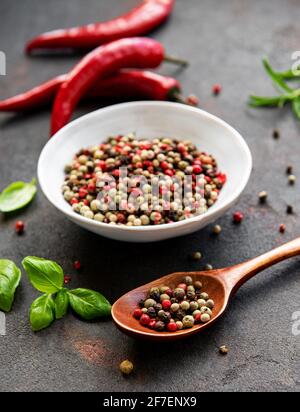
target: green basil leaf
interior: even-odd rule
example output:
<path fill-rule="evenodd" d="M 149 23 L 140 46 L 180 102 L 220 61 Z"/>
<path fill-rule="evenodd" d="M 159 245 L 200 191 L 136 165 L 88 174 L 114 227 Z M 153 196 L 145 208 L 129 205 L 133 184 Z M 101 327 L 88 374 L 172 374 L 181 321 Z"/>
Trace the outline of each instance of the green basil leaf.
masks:
<path fill-rule="evenodd" d="M 54 309 L 55 305 L 51 295 L 45 294 L 40 297 L 33 302 L 30 309 L 30 323 L 34 332 L 39 331 L 46 328 L 52 324 L 55 318 L 54 315 Z"/>
<path fill-rule="evenodd" d="M 32 257 L 28 256 L 23 260 L 22 264 L 28 275 L 30 281 L 35 288 L 41 292 L 46 293 L 55 293 L 59 291 L 62 287 L 64 280 L 64 276 L 63 269 L 56 263 L 52 261 L 36 257 Z"/>
<path fill-rule="evenodd" d="M 55 315 L 56 319 L 60 319 L 64 317 L 67 312 L 69 304 L 69 299 L 68 294 L 66 289 L 64 288 L 65 289 L 61 289 L 56 296 L 55 301 Z"/>
<path fill-rule="evenodd" d="M 21 272 L 19 268 L 12 261 L 8 260 L 0 260 L 0 310 L 7 312 L 10 312 L 14 299 L 15 292 L 20 282 L 21 278 Z"/>
<path fill-rule="evenodd" d="M 30 203 L 33 199 L 37 191 L 36 182 L 34 178 L 31 183 L 26 183 L 21 181 L 13 183 L 5 189 L 3 191 L 0 195 L 0 211 L 6 213 L 15 211 L 20 209 L 24 207 Z"/>
<path fill-rule="evenodd" d="M 73 310 L 84 319 L 89 320 L 95 319 L 101 317 L 110 316 L 111 312 L 111 305 L 104 296 L 97 292 L 91 290 L 85 289 L 75 289 L 68 292 L 70 303 Z"/>
<path fill-rule="evenodd" d="M 293 110 L 298 120 L 300 120 L 300 97 L 299 97 L 293 101 Z"/>

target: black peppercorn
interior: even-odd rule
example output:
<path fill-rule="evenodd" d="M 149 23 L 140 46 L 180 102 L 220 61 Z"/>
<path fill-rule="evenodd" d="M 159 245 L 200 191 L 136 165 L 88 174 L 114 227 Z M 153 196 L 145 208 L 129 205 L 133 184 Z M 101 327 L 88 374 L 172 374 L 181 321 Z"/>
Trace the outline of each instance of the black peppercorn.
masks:
<path fill-rule="evenodd" d="M 175 303 L 179 303 L 178 299 L 174 298 L 171 298 L 171 302 L 172 304 Z"/>
<path fill-rule="evenodd" d="M 187 299 L 192 300 L 196 297 L 196 295 L 194 291 L 188 290 L 186 295 L 187 297 Z"/>
<path fill-rule="evenodd" d="M 186 315 L 185 311 L 184 311 L 181 309 L 179 309 L 176 313 L 176 317 L 178 320 L 182 320 Z"/>
<path fill-rule="evenodd" d="M 151 318 L 155 318 L 156 316 L 156 309 L 155 311 L 154 307 L 150 307 L 150 309 L 149 307 L 147 313 L 150 317 Z"/>
<path fill-rule="evenodd" d="M 140 300 L 138 304 L 139 307 L 142 308 L 144 307 L 144 303 L 145 301 L 144 300 Z"/>
<path fill-rule="evenodd" d="M 158 302 L 160 301 L 160 295 L 159 291 L 153 291 L 150 295 L 150 297 L 154 300 Z"/>
<path fill-rule="evenodd" d="M 160 321 L 157 321 L 155 325 L 155 330 L 158 331 L 163 331 L 165 329 L 165 325 L 164 322 Z"/>
<path fill-rule="evenodd" d="M 171 318 L 171 317 L 170 313 L 166 312 L 162 310 L 158 313 L 158 317 L 161 318 L 159 319 L 165 323 L 168 323 Z"/>
<path fill-rule="evenodd" d="M 162 310 L 162 305 L 159 303 L 158 303 L 153 306 L 156 312 L 158 312 Z"/>

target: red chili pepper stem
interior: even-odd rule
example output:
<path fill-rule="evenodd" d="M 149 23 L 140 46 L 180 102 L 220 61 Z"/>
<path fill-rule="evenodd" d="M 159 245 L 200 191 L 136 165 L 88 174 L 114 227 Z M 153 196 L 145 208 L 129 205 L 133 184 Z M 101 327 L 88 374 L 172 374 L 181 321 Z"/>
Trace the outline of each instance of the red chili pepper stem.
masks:
<path fill-rule="evenodd" d="M 195 106 L 195 104 L 189 103 L 188 98 L 186 98 L 181 94 L 179 89 L 178 88 L 174 88 L 170 90 L 168 94 L 168 100 L 169 100 L 184 104 L 185 105 Z"/>
<path fill-rule="evenodd" d="M 164 61 L 167 63 L 173 64 L 185 67 L 189 66 L 190 63 L 186 60 L 181 58 L 179 58 L 175 56 L 165 55 L 164 57 Z"/>

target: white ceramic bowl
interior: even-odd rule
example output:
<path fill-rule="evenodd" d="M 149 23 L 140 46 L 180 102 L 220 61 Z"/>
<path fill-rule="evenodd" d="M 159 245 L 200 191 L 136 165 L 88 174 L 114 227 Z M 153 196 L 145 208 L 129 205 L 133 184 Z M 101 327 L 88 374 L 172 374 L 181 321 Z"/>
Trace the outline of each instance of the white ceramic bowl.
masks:
<path fill-rule="evenodd" d="M 161 102 L 135 102 L 111 106 L 86 115 L 71 123 L 58 132 L 46 145 L 41 153 L 38 165 L 38 177 L 41 188 L 48 199 L 56 208 L 75 223 L 93 232 L 109 238 L 130 242 L 153 242 L 189 234 L 199 230 L 220 217 L 238 200 L 248 182 L 252 168 L 252 158 L 249 148 L 239 133 L 223 121 L 212 115 L 199 109 L 175 103 Z M 222 172 L 227 174 L 228 180 L 217 202 L 206 214 L 183 221 L 166 225 L 138 227 L 117 226 L 96 222 L 76 214 L 62 196 L 61 189 L 64 178 L 64 166 L 72 160 L 74 154 L 80 149 L 100 143 L 111 135 L 125 134 L 135 132 L 138 138 L 154 138 L 162 136 L 193 141 L 201 151 L 205 151 L 213 155 L 216 159 Z"/>

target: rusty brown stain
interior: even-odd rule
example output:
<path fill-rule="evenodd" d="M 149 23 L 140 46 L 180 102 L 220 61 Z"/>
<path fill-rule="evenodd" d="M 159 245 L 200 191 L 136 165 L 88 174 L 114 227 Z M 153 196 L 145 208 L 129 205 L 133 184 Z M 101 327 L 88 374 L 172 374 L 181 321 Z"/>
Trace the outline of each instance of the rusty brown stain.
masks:
<path fill-rule="evenodd" d="M 89 363 L 96 366 L 102 366 L 106 364 L 110 364 L 112 359 L 111 353 L 110 353 L 102 339 L 98 338 L 93 338 L 89 339 L 78 340 L 72 343 L 75 350 L 80 356 L 83 359 Z"/>

